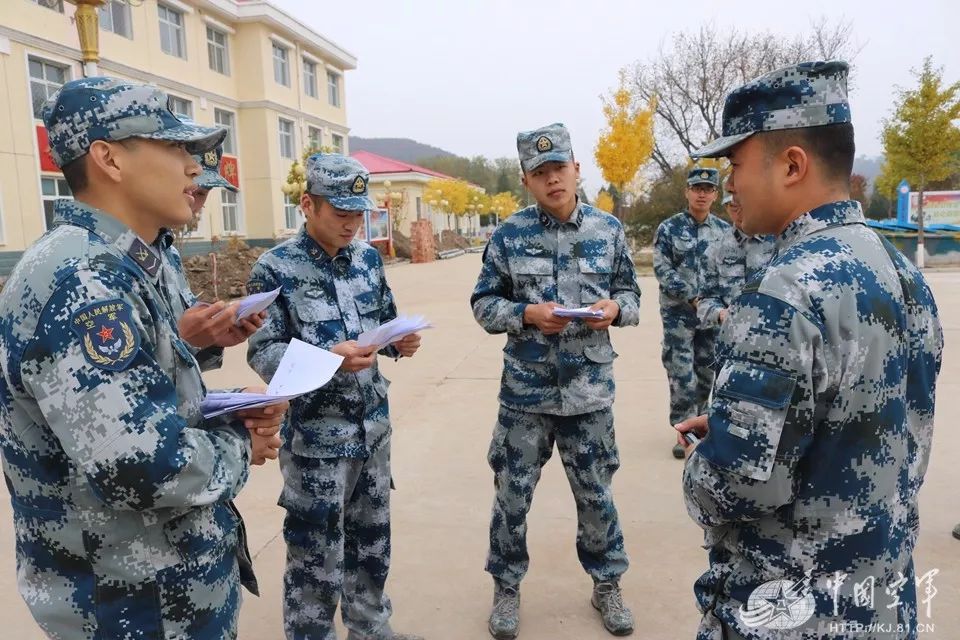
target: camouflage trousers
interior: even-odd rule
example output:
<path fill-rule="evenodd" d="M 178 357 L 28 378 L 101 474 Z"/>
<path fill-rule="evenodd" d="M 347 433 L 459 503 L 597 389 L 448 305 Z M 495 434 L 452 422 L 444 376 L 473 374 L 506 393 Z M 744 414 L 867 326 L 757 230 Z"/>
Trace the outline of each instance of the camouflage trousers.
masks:
<path fill-rule="evenodd" d="M 279 504 L 288 510 L 283 529 L 287 550 L 286 567 L 283 580 L 284 602 L 283 612 L 286 637 L 291 640 L 336 640 L 334 617 L 339 600 L 344 623 L 349 630 L 348 640 L 378 640 L 393 635 L 388 623 L 393 608 L 384 590 L 390 564 L 391 538 L 389 505 L 391 484 L 389 439 L 385 439 L 366 459 L 342 458 L 306 458 L 295 455 L 283 448 L 279 459 L 285 483 Z"/>
<path fill-rule="evenodd" d="M 705 413 L 714 377 L 713 369 L 715 340 L 718 332 L 717 327 L 701 328 L 695 313 L 691 308 L 690 312 L 660 311 L 663 327 L 662 361 L 668 377 L 670 397 L 670 425 L 676 424 L 688 418 Z"/>
<path fill-rule="evenodd" d="M 623 537 L 611 487 L 612 476 L 620 465 L 614 434 L 612 408 L 571 417 L 518 411 L 501 406 L 487 460 L 494 473 L 495 494 L 490 527 L 490 545 L 485 569 L 502 584 L 514 586 L 521 582 L 529 566 L 526 538 L 526 519 L 543 466 L 550 458 L 556 443 L 576 504 L 578 524 L 576 542 L 578 557 L 585 571 L 597 581 L 615 580 L 627 570 L 628 561 L 624 548 Z"/>

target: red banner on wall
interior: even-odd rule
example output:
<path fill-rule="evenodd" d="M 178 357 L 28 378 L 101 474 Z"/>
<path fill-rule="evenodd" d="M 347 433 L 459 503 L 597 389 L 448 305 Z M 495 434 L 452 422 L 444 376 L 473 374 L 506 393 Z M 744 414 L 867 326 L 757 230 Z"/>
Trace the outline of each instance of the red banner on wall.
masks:
<path fill-rule="evenodd" d="M 39 153 L 39 160 L 41 171 L 48 172 L 59 172 L 60 170 L 54 161 L 50 152 L 49 142 L 47 132 L 43 125 L 36 125 L 37 146 Z"/>
<path fill-rule="evenodd" d="M 228 156 L 224 155 L 221 159 L 220 172 L 223 177 L 235 187 L 240 188 L 239 182 L 238 161 L 237 157 Z"/>

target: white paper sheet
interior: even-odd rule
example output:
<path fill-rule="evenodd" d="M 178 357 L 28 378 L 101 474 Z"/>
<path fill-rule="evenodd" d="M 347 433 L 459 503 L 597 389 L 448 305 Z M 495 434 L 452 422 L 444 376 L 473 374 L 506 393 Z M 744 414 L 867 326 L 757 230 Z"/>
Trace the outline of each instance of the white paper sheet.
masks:
<path fill-rule="evenodd" d="M 261 312 L 269 307 L 279 295 L 281 289 L 278 288 L 272 291 L 248 295 L 240 301 L 237 308 L 237 324 L 245 318 Z"/>
<path fill-rule="evenodd" d="M 552 310 L 553 315 L 559 317 L 590 319 L 602 319 L 604 316 L 602 310 L 591 310 L 590 307 L 584 307 L 573 309 L 559 308 L 559 307 Z"/>
<path fill-rule="evenodd" d="M 313 391 L 327 384 L 333 377 L 343 361 L 343 357 L 296 339 L 292 339 L 286 350 L 274 375 L 265 393 L 221 392 L 207 394 L 201 404 L 201 411 L 206 419 L 244 409 L 267 406 L 297 397 Z"/>
<path fill-rule="evenodd" d="M 378 350 L 411 334 L 433 327 L 423 316 L 406 316 L 402 315 L 374 329 L 361 333 L 356 340 L 360 347 L 375 346 Z"/>

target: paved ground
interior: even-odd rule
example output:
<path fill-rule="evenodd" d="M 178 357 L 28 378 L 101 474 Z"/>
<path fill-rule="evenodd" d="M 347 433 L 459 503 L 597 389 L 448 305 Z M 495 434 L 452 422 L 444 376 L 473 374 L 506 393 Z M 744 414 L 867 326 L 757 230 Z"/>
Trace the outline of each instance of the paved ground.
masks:
<path fill-rule="evenodd" d="M 394 628 L 419 632 L 431 640 L 484 640 L 492 586 L 483 569 L 493 477 L 484 460 L 496 412 L 502 337 L 488 336 L 475 325 L 466 302 L 479 267 L 479 256 L 470 255 L 443 262 L 389 268 L 388 275 L 403 312 L 426 314 L 438 328 L 425 334 L 424 348 L 415 359 L 381 364 L 391 380 L 394 473 L 398 489 L 393 496 L 394 556 L 389 588 L 395 607 Z M 617 427 L 622 466 L 614 483 L 632 567 L 623 580 L 626 598 L 638 616 L 638 638 L 658 640 L 692 639 L 698 621 L 690 586 L 707 564 L 700 531 L 687 517 L 680 492 L 681 463 L 669 457 L 673 436 L 667 425 L 667 389 L 659 358 L 661 336 L 654 279 L 644 277 L 641 327 L 613 331 L 617 352 Z M 960 504 L 955 489 L 960 483 L 960 442 L 947 422 L 960 411 L 960 355 L 955 353 L 960 329 L 960 277 L 955 273 L 930 273 L 946 328 L 947 352 L 940 386 L 934 452 L 922 498 L 922 532 L 916 560 L 921 573 L 937 567 L 932 622 L 935 628 L 923 638 L 960 638 L 960 542 L 950 538 L 950 530 L 960 519 Z M 578 565 L 574 548 L 576 511 L 556 455 L 545 470 L 530 517 L 531 570 L 523 585 L 521 640 L 587 640 L 606 638 L 588 601 L 591 582 Z M 281 638 L 280 592 L 284 553 L 281 531 L 282 512 L 275 504 L 281 482 L 276 465 L 256 469 L 239 502 L 247 522 L 262 588 L 262 598 L 247 597 L 241 616 L 241 639 L 276 640 Z M 42 638 L 16 592 L 11 519 L 7 501 L 0 502 L 0 593 L 5 594 L 0 616 L 8 630 L 2 637 L 30 640 Z M 210 386 L 234 386 L 255 381 L 240 348 L 228 353 L 226 368 L 209 376 Z"/>

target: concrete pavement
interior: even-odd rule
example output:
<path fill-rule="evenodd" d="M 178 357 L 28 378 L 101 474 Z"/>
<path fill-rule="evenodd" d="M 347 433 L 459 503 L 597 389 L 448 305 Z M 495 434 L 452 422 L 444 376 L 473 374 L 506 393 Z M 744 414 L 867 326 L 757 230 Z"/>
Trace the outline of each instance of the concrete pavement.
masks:
<path fill-rule="evenodd" d="M 496 414 L 503 336 L 488 336 L 474 322 L 467 303 L 481 261 L 477 254 L 446 261 L 388 268 L 388 277 L 402 312 L 427 315 L 437 327 L 425 333 L 422 351 L 412 360 L 380 361 L 386 376 L 392 379 L 393 467 L 397 490 L 393 495 L 393 565 L 388 587 L 394 604 L 394 629 L 419 633 L 431 640 L 486 640 L 492 581 L 483 570 L 493 479 L 485 458 Z M 680 492 L 681 463 L 669 455 L 674 436 L 667 423 L 667 385 L 660 361 L 660 330 L 655 280 L 644 276 L 641 321 L 639 328 L 613 329 L 618 391 L 615 413 L 622 466 L 614 481 L 631 567 L 621 583 L 639 624 L 635 637 L 656 640 L 693 639 L 698 619 L 690 587 L 707 564 L 700 531 L 687 517 Z M 935 626 L 922 638 L 960 638 L 960 544 L 949 532 L 960 519 L 960 503 L 955 490 L 960 482 L 960 442 L 950 428 L 950 416 L 960 411 L 960 359 L 954 346 L 960 331 L 960 278 L 956 273 L 933 272 L 928 275 L 937 296 L 946 332 L 947 351 L 940 383 L 934 451 L 922 497 L 921 534 L 916 559 L 918 574 L 937 568 L 931 619 L 920 619 Z M 608 638 L 589 602 L 591 582 L 578 564 L 574 547 L 576 525 L 574 504 L 557 455 L 545 468 L 529 519 L 530 571 L 522 587 L 521 640 L 587 640 Z M 239 503 L 247 524 L 263 596 L 246 597 L 241 615 L 240 639 L 275 640 L 282 638 L 280 593 L 285 551 L 281 533 L 283 511 L 275 505 L 281 481 L 277 465 L 273 463 L 255 469 Z M 28 640 L 43 638 L 16 592 L 10 503 L 0 501 L 0 592 L 6 595 L 0 610 L 9 638 Z M 245 347 L 229 350 L 224 369 L 206 375 L 210 387 L 238 386 L 258 381 L 245 364 Z"/>

